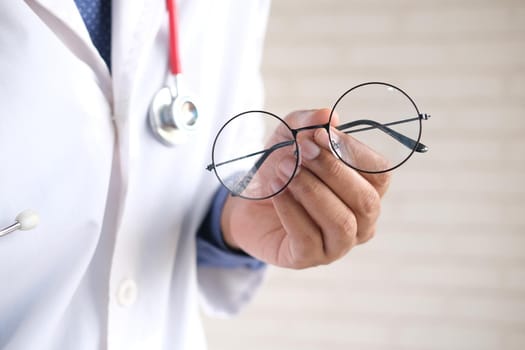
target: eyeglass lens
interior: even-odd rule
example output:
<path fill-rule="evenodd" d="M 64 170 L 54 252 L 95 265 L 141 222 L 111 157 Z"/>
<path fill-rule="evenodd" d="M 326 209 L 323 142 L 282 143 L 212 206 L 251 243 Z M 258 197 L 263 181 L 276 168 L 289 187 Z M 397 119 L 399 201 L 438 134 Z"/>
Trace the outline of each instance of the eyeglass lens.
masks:
<path fill-rule="evenodd" d="M 396 87 L 383 83 L 366 83 L 349 90 L 341 96 L 332 109 L 332 118 L 337 118 L 336 124 L 341 132 L 331 132 L 331 139 L 336 139 L 336 135 L 348 142 L 332 142 L 336 154 L 348 165 L 360 171 L 372 173 L 388 171 L 402 164 L 414 151 L 418 144 L 421 131 L 421 119 L 415 105 L 407 95 Z M 358 154 L 354 153 L 360 149 L 354 145 L 358 142 L 384 158 L 388 162 L 357 162 Z M 341 136 L 341 134 L 348 135 L 349 137 Z"/>

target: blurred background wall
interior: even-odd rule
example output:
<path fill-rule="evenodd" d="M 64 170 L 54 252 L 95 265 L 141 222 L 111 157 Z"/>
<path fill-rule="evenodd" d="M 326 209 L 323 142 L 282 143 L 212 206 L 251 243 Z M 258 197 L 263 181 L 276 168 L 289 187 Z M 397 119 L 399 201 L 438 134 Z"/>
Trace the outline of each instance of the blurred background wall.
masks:
<path fill-rule="evenodd" d="M 267 97 L 267 109 L 282 116 L 295 109 L 330 107 L 341 93 L 358 83 L 375 80 L 391 82 L 406 90 L 415 100 L 421 110 L 433 116 L 424 125 L 422 141 L 431 147 L 427 154 L 414 156 L 403 168 L 396 170 L 390 190 L 384 201 L 377 235 L 370 243 L 356 248 L 343 260 L 332 265 L 300 271 L 270 268 L 266 282 L 256 299 L 240 316 L 232 320 L 205 320 L 211 350 L 314 349 L 346 350 L 447 349 L 525 349 L 525 0 L 324 0 L 274 0 L 269 23 L 263 67 Z"/>

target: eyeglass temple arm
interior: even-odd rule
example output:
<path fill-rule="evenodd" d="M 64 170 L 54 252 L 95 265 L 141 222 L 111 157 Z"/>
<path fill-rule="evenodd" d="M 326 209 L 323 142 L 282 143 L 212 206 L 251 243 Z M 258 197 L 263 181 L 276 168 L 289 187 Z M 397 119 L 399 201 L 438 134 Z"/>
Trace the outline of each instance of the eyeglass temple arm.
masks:
<path fill-rule="evenodd" d="M 296 140 L 291 140 L 287 141 L 284 141 L 276 144 L 267 149 L 253 153 L 223 162 L 215 164 L 210 164 L 205 168 L 209 171 L 213 170 L 220 166 L 239 160 L 240 160 L 260 154 L 262 154 L 256 162 L 248 172 L 243 177 L 236 185 L 234 189 L 229 191 L 235 196 L 240 194 L 244 191 L 251 181 L 256 173 L 268 157 L 275 151 L 281 148 L 294 144 Z"/>
<path fill-rule="evenodd" d="M 252 168 L 257 168 L 254 170 L 258 170 L 262 164 L 267 158 L 271 153 L 280 148 L 291 145 L 296 141 L 292 140 L 281 142 L 276 144 L 267 149 L 266 149 L 246 155 L 219 163 L 213 164 L 209 164 L 206 168 L 209 172 L 216 168 L 220 166 L 228 164 L 232 162 L 244 159 L 255 156 L 255 155 L 262 154 L 262 156 L 260 157 Z"/>
<path fill-rule="evenodd" d="M 427 146 L 392 129 L 387 126 L 400 124 L 418 120 L 420 119 L 427 120 L 431 116 L 426 114 L 420 114 L 418 117 L 410 118 L 398 121 L 382 124 L 375 121 L 366 119 L 353 121 L 348 123 L 337 126 L 337 129 L 346 133 L 347 134 L 374 129 L 378 129 L 384 132 L 398 141 L 407 147 L 416 151 L 416 152 L 423 153 L 429 151 Z M 370 125 L 370 127 L 363 128 L 354 130 L 345 131 L 343 130 L 360 125 Z"/>

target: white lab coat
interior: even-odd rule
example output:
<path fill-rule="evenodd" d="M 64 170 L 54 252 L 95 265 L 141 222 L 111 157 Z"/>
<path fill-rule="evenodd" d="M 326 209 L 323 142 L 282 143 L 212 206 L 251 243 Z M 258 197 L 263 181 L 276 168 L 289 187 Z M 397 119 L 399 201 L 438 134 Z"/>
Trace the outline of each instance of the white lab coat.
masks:
<path fill-rule="evenodd" d="M 0 349 L 201 349 L 205 347 L 199 316 L 199 294 L 209 310 L 221 313 L 233 313 L 249 299 L 261 280 L 262 271 L 207 269 L 196 268 L 195 234 L 219 182 L 204 167 L 210 162 L 212 141 L 221 124 L 238 112 L 260 107 L 261 86 L 258 69 L 263 34 L 269 5 L 267 0 L 179 0 L 180 51 L 187 85 L 199 100 L 201 127 L 187 144 L 167 148 L 154 139 L 147 126 L 147 108 L 154 94 L 163 84 L 167 73 L 167 15 L 164 0 L 113 0 L 112 35 L 112 70 L 111 75 L 93 45 L 73 0 L 0 1 L 0 209 L 0 227 L 11 225 L 17 213 L 29 207 L 40 215 L 40 226 L 30 231 L 17 231 L 0 238 Z"/>

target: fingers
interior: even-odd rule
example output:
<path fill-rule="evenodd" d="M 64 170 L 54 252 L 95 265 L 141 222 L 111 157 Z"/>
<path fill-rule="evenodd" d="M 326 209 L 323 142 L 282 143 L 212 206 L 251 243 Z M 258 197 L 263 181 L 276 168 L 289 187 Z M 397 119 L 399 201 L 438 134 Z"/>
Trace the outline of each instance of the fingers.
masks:
<path fill-rule="evenodd" d="M 280 248 L 278 266 L 300 269 L 321 264 L 324 260 L 323 242 L 322 237 L 319 232 L 319 228 L 302 205 L 294 199 L 290 192 L 285 190 L 277 196 L 271 199 L 284 229 L 287 234 Z"/>
<path fill-rule="evenodd" d="M 388 160 L 377 153 L 370 148 L 353 137 L 342 132 L 331 126 L 330 130 L 331 136 L 341 149 L 337 151 L 354 166 L 359 169 L 386 169 L 390 168 Z M 330 119 L 330 123 L 333 127 L 339 124 L 339 116 L 335 113 L 330 117 L 331 110 L 327 109 L 321 109 L 317 110 L 307 110 L 294 112 L 287 116 L 286 121 L 291 128 L 299 128 L 307 126 L 326 124 Z M 371 173 L 359 172 L 363 177 L 375 187 L 380 196 L 383 196 L 387 189 L 390 181 L 391 176 L 389 172 L 375 174 Z M 323 147 L 330 150 L 328 134 L 322 129 L 317 129 L 313 130 L 302 130 L 298 135 L 298 139 L 306 140 L 310 138 Z"/>
<path fill-rule="evenodd" d="M 286 247 L 289 251 L 291 259 L 286 265 L 297 268 L 328 263 L 341 257 L 357 244 L 364 243 L 373 237 L 380 210 L 380 199 L 387 190 L 390 179 L 390 174 L 373 174 L 358 172 L 333 155 L 328 135 L 323 126 L 329 121 L 329 110 L 293 113 L 286 120 L 292 128 L 300 128 L 305 126 L 318 125 L 322 127 L 313 130 L 303 129 L 296 135 L 299 146 L 300 165 L 294 176 L 292 173 L 296 166 L 291 159 L 281 158 L 275 170 L 276 180 L 271 183 L 273 193 L 283 188 L 285 183 L 295 176 L 283 192 L 271 199 L 287 234 Z M 352 137 L 331 128 L 332 138 L 340 137 L 339 143 L 350 158 L 357 168 L 387 168 L 385 159 Z M 337 116 L 333 116 L 331 123 L 337 125 Z"/>
<path fill-rule="evenodd" d="M 310 171 L 303 169 L 281 194 L 272 198 L 274 206 L 288 235 L 289 256 L 294 258 L 289 262 L 291 267 L 300 268 L 329 263 L 343 256 L 357 243 L 357 223 L 353 212 L 326 186 Z"/>
<path fill-rule="evenodd" d="M 381 193 L 377 190 L 380 188 L 386 190 L 385 185 L 378 183 L 372 183 L 366 178 L 356 171 L 346 165 L 337 158 L 326 148 L 319 148 L 319 154 L 314 158 L 303 155 L 303 167 L 314 173 L 320 183 L 321 183 L 337 196 L 344 205 L 351 210 L 356 219 L 357 225 L 357 243 L 363 243 L 372 238 L 375 232 L 375 224 L 379 216 Z M 310 140 L 300 140 L 301 150 L 304 148 L 312 147 Z M 324 139 L 316 134 L 316 141 Z M 324 130 L 320 131 L 325 134 Z"/>
<path fill-rule="evenodd" d="M 389 161 L 353 137 L 343 133 L 334 128 L 330 129 L 331 136 L 334 141 L 339 147 L 338 152 L 345 160 L 351 160 L 350 163 L 355 167 L 359 169 L 386 169 L 390 168 Z M 391 176 L 389 172 L 375 174 L 373 173 L 359 172 L 363 177 L 375 187 L 380 196 L 383 196 L 387 189 L 390 181 Z M 315 134 L 315 140 L 320 145 L 329 145 L 329 141 L 328 134 L 322 130 L 318 130 Z"/>

